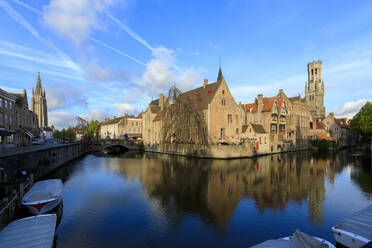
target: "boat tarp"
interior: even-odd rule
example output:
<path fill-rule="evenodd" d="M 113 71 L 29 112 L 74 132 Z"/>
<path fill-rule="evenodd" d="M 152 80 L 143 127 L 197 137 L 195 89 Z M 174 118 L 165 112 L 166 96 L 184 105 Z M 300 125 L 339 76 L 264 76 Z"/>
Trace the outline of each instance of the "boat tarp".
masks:
<path fill-rule="evenodd" d="M 5 248 L 47 248 L 51 248 L 53 245 L 57 216 L 56 218 L 56 214 L 49 214 L 45 215 L 40 215 L 26 218 L 18 220 L 12 222 L 7 226 L 0 232 L 0 247 Z"/>
<path fill-rule="evenodd" d="M 51 179 L 49 180 L 45 180 L 36 182 L 32 187 L 25 195 L 22 199 L 23 203 L 28 203 L 38 201 L 47 200 L 54 197 L 60 197 L 62 193 L 62 191 L 63 185 L 61 180 L 59 179 Z"/>
<path fill-rule="evenodd" d="M 273 247 L 280 248 L 325 248 L 329 247 L 328 245 L 307 234 L 301 232 L 297 230 L 293 235 L 293 236 L 288 239 L 269 240 L 257 245 L 251 247 L 256 248 L 275 248 Z"/>
<path fill-rule="evenodd" d="M 335 227 L 336 228 L 355 234 L 363 237 L 367 239 L 372 240 L 372 205 L 371 205 L 367 207 L 338 222 Z"/>

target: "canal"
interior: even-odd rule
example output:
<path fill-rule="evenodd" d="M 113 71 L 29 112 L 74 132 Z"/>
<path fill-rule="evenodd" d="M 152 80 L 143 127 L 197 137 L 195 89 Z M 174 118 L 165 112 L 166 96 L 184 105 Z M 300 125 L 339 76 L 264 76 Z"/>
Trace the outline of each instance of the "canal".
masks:
<path fill-rule="evenodd" d="M 354 212 L 372 204 L 372 165 L 370 159 L 352 158 L 346 150 L 335 154 L 322 155 L 310 154 L 306 152 L 280 154 L 249 159 L 222 160 L 194 159 L 153 154 L 127 153 L 119 157 L 103 157 L 88 155 L 64 166 L 51 174 L 49 178 L 61 178 L 64 183 L 62 219 L 56 231 L 56 247 L 248 247 L 266 240 L 290 235 L 297 229 L 312 235 L 322 237 L 335 244 L 331 228 L 336 222 Z"/>

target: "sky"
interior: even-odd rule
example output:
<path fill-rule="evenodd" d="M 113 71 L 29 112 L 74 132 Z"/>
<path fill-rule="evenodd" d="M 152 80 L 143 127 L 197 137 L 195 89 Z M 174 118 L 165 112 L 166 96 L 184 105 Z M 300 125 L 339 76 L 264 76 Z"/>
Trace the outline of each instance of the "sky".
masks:
<path fill-rule="evenodd" d="M 352 117 L 367 101 L 372 101 L 372 1 L 292 1 L 262 0 L 253 1 L 147 0 L 0 0 L 0 88 L 10 92 L 21 92 L 26 88 L 29 99 L 36 84 L 37 72 L 41 75 L 42 85 L 46 90 L 49 124 L 61 128 L 73 125 L 77 115 L 88 120 L 95 119 L 101 121 L 108 117 L 119 116 L 125 113 L 137 114 L 145 110 L 151 99 L 156 99 L 159 93 L 167 94 L 169 88 L 174 85 L 184 91 L 201 86 L 205 78 L 212 82 L 216 80 L 220 60 L 224 77 L 237 103 L 251 103 L 260 92 L 267 96 L 275 96 L 281 88 L 290 97 L 304 94 L 304 88 L 307 77 L 307 63 L 316 60 L 323 60 L 322 76 L 325 84 L 325 105 L 327 113 L 334 112 L 336 116 Z"/>

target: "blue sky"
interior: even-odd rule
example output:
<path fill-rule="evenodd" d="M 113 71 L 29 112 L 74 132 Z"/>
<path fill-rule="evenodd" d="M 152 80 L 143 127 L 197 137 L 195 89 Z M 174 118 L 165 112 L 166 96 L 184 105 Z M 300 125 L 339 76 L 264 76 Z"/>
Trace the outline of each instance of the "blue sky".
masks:
<path fill-rule="evenodd" d="M 304 94 L 304 85 L 307 78 L 306 67 L 308 62 L 319 59 L 323 60 L 323 77 L 325 84 L 325 103 L 327 112 L 333 111 L 339 116 L 351 116 L 368 100 L 372 99 L 372 1 L 224 1 L 106 0 L 52 0 L 48 1 L 0 0 L 0 88 L 13 92 L 21 92 L 24 88 L 31 96 L 31 90 L 35 85 L 37 72 L 40 71 L 43 85 L 46 89 L 49 111 L 49 123 L 61 128 L 73 124 L 75 115 L 88 119 L 100 119 L 125 113 L 138 113 L 145 109 L 149 101 L 160 93 L 167 93 L 167 89 L 174 83 L 184 91 L 201 85 L 205 77 L 211 82 L 216 80 L 220 56 L 224 76 L 237 102 L 250 103 L 260 93 L 270 97 L 282 89 L 289 96 Z"/>

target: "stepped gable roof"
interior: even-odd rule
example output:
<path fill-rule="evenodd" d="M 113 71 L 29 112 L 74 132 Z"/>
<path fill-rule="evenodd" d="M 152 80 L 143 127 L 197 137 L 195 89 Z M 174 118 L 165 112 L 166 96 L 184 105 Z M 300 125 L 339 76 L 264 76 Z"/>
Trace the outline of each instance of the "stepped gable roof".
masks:
<path fill-rule="evenodd" d="M 284 97 L 278 96 L 274 97 L 264 97 L 263 100 L 263 105 L 262 112 L 269 111 L 271 111 L 274 105 L 275 99 L 277 100 L 277 105 L 279 109 L 281 108 L 283 103 Z M 258 109 L 258 100 L 256 99 L 254 103 L 247 104 L 243 105 L 246 111 L 255 113 Z"/>
<path fill-rule="evenodd" d="M 251 125 L 253 129 L 256 133 L 262 133 L 260 134 L 266 133 L 265 129 L 264 128 L 261 124 L 252 124 L 251 122 Z"/>
<path fill-rule="evenodd" d="M 252 104 L 242 104 L 243 108 L 244 109 L 248 112 L 257 112 L 257 105 L 254 103 L 250 103 Z"/>
<path fill-rule="evenodd" d="M 221 83 L 221 81 L 216 81 L 218 82 L 211 83 L 192 90 L 186 92 L 181 94 L 178 98 L 182 101 L 186 102 L 190 102 L 195 107 L 192 109 L 197 110 L 204 109 L 208 108 L 208 104 L 212 101 L 215 94 L 216 94 L 217 90 Z"/>

